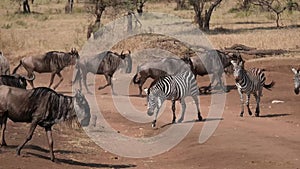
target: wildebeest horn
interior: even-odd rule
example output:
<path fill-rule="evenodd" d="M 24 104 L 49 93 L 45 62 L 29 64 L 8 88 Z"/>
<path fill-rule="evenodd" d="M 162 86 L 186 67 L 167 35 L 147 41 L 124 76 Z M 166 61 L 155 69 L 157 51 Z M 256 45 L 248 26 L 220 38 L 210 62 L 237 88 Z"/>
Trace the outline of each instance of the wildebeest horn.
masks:
<path fill-rule="evenodd" d="M 121 55 L 123 55 L 123 51 L 124 52 L 122 49 Z"/>
<path fill-rule="evenodd" d="M 130 52 L 132 51 L 128 50 L 129 55 L 132 53 Z"/>
<path fill-rule="evenodd" d="M 31 81 L 35 79 L 35 75 L 33 73 L 31 78 L 30 78 L 27 76 L 23 76 L 26 80 Z"/>

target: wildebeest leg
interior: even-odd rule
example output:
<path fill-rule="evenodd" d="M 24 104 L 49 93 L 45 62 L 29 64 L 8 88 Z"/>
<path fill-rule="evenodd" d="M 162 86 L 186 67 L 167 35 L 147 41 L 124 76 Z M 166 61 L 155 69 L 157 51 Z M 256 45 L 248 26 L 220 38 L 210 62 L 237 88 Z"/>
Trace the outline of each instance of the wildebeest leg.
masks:
<path fill-rule="evenodd" d="M 182 109 L 181 116 L 178 121 L 178 123 L 180 123 L 184 120 L 184 116 L 186 108 L 186 105 L 184 99 L 182 99 L 180 100 Z"/>
<path fill-rule="evenodd" d="M 57 75 L 58 75 L 60 79 L 59 82 L 52 88 L 56 89 L 60 84 L 63 80 L 63 78 L 60 72 L 58 72 Z"/>
<path fill-rule="evenodd" d="M 176 119 L 176 115 L 175 112 L 176 108 L 175 107 L 175 102 L 177 101 L 173 100 L 172 101 L 172 106 L 173 118 L 172 123 L 175 123 Z"/>
<path fill-rule="evenodd" d="M 46 127 L 45 129 L 47 136 L 47 137 L 49 148 L 51 161 L 54 161 L 55 159 L 54 153 L 53 150 L 53 141 L 51 127 Z"/>
<path fill-rule="evenodd" d="M 35 129 L 37 125 L 37 122 L 32 122 L 30 128 L 29 133 L 28 133 L 26 138 L 23 142 L 23 143 L 18 146 L 16 152 L 17 150 L 17 155 L 20 155 L 21 150 L 28 141 L 30 141 L 33 135 Z"/>
<path fill-rule="evenodd" d="M 91 94 L 93 93 L 89 91 L 87 84 L 87 73 L 86 69 L 82 69 L 82 77 L 83 83 L 87 92 L 87 93 Z M 81 82 L 81 78 L 79 79 L 80 89 L 82 88 L 81 85 L 82 87 Z"/>
<path fill-rule="evenodd" d="M 242 92 L 238 87 L 238 91 L 240 96 L 241 107 L 241 111 L 240 116 L 243 117 L 244 111 L 244 105 Z"/>
<path fill-rule="evenodd" d="M 6 127 L 7 117 L 6 116 L 1 118 L 0 117 L 1 122 L 0 120 L 1 135 L 1 138 L 0 147 L 3 146 L 7 146 L 6 142 L 5 141 L 5 133 Z"/>
<path fill-rule="evenodd" d="M 259 92 L 258 90 L 258 94 L 255 93 L 254 97 L 255 95 L 257 105 L 256 106 L 255 116 L 258 117 L 259 117 L 260 109 L 259 107 L 261 94 L 262 94 L 262 93 L 261 89 Z"/>
<path fill-rule="evenodd" d="M 53 83 L 54 79 L 56 73 L 54 72 L 52 72 L 51 75 L 50 82 L 48 88 L 50 88 Z"/>
<path fill-rule="evenodd" d="M 142 97 L 142 90 L 144 89 L 142 89 L 144 82 L 145 84 L 146 78 L 141 78 L 139 85 L 139 96 Z"/>
<path fill-rule="evenodd" d="M 111 85 L 113 95 L 115 95 L 113 88 L 113 86 L 111 80 L 111 76 L 105 74 L 105 79 L 106 77 L 107 84 L 101 87 L 101 86 L 97 89 L 100 90 L 101 90 L 105 88 L 106 87 Z"/>
<path fill-rule="evenodd" d="M 198 119 L 200 121 L 202 121 L 203 118 L 202 118 L 199 106 L 199 101 L 197 96 L 192 96 L 193 99 L 196 106 Z"/>
<path fill-rule="evenodd" d="M 251 117 L 252 113 L 249 106 L 250 96 L 250 94 L 247 94 L 246 99 L 246 107 L 247 105 L 248 112 Z"/>

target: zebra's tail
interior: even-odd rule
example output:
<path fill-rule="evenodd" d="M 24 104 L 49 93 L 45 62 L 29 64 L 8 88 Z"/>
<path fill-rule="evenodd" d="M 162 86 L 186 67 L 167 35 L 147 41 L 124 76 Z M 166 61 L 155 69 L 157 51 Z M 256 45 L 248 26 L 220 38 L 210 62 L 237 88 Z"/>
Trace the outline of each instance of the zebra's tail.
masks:
<path fill-rule="evenodd" d="M 275 82 L 273 81 L 269 84 L 265 84 L 262 86 L 268 90 L 272 90 L 271 89 L 275 84 Z"/>

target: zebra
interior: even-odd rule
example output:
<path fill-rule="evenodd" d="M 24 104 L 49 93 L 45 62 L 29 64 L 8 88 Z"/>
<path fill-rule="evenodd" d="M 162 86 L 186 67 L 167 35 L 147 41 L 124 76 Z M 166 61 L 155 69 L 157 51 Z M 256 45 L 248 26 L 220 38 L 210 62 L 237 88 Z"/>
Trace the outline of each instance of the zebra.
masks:
<path fill-rule="evenodd" d="M 170 75 L 162 77 L 152 82 L 149 88 L 144 90 L 147 94 L 147 100 L 148 104 L 147 113 L 151 117 L 155 112 L 155 117 L 152 123 L 153 129 L 156 125 L 156 121 L 159 110 L 165 100 L 171 100 L 172 104 L 173 118 L 172 123 L 175 123 L 176 119 L 175 110 L 175 101 L 180 100 L 182 108 L 181 116 L 178 122 L 182 122 L 184 119 L 184 115 L 186 107 L 185 100 L 184 102 L 185 97 L 190 96 L 192 97 L 196 106 L 198 115 L 198 120 L 201 121 L 202 119 L 199 107 L 199 103 L 198 98 L 199 92 L 196 80 L 194 74 L 189 70 L 182 72 L 175 75 Z"/>
<path fill-rule="evenodd" d="M 294 74 L 294 91 L 297 96 L 299 94 L 300 84 L 300 69 L 296 70 L 295 68 L 292 68 L 292 70 Z"/>
<path fill-rule="evenodd" d="M 252 113 L 249 106 L 250 94 L 253 94 L 256 100 L 256 107 L 255 116 L 258 117 L 260 112 L 259 104 L 260 102 L 260 98 L 262 95 L 262 91 L 263 87 L 269 90 L 274 86 L 275 82 L 273 81 L 269 84 L 265 84 L 266 77 L 262 70 L 257 68 L 253 68 L 249 70 L 248 71 L 244 69 L 244 63 L 243 61 L 239 62 L 231 61 L 233 65 L 234 69 L 234 76 L 237 88 L 240 96 L 241 106 L 241 111 L 240 116 L 243 117 L 244 109 L 243 97 L 243 93 L 245 93 L 247 97 L 246 98 L 246 104 L 250 117 Z"/>

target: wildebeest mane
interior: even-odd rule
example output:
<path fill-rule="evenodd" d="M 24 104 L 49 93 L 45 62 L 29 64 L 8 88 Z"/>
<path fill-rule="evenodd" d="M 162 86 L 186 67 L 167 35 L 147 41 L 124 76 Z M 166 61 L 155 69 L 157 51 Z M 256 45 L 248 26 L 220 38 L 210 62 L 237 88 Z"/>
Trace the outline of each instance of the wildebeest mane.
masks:
<path fill-rule="evenodd" d="M 45 66 L 46 64 L 48 68 L 55 67 L 59 69 L 62 69 L 67 66 L 72 62 L 72 58 L 70 53 L 66 53 L 57 51 L 50 51 L 45 54 L 43 59 L 44 63 Z"/>
<path fill-rule="evenodd" d="M 48 111 L 44 113 L 44 118 L 47 123 L 43 121 L 42 120 L 40 124 L 39 125 L 43 126 L 52 125 L 57 122 L 61 121 L 65 121 L 68 117 L 70 112 L 69 111 L 73 109 L 74 110 L 72 97 L 68 96 L 64 96 L 53 91 L 52 89 L 43 87 L 38 87 L 40 88 L 35 88 L 29 98 L 29 103 L 33 104 L 34 105 L 31 109 L 36 109 L 38 105 L 33 103 L 44 102 L 39 104 L 43 104 L 44 108 Z"/>

